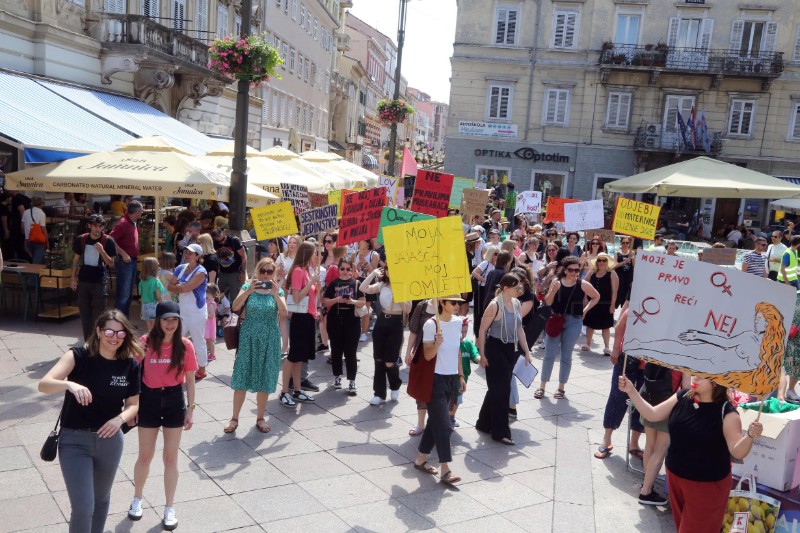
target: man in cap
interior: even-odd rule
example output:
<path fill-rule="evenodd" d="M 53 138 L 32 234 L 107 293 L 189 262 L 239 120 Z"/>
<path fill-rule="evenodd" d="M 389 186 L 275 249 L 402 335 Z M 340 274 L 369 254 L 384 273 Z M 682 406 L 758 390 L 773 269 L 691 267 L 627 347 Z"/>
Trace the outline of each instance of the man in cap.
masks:
<path fill-rule="evenodd" d="M 71 289 L 77 293 L 77 299 L 85 341 L 91 334 L 97 319 L 106 307 L 108 273 L 107 268 L 114 264 L 114 258 L 117 254 L 116 243 L 112 237 L 104 235 L 102 231 L 106 222 L 100 214 L 92 214 L 88 220 L 90 232 L 75 237 L 72 248 L 74 253 L 72 268 Z"/>
<path fill-rule="evenodd" d="M 487 233 L 493 229 L 501 230 L 500 220 L 502 216 L 500 209 L 494 208 L 490 214 L 490 219 L 483 223 L 483 226 Z"/>

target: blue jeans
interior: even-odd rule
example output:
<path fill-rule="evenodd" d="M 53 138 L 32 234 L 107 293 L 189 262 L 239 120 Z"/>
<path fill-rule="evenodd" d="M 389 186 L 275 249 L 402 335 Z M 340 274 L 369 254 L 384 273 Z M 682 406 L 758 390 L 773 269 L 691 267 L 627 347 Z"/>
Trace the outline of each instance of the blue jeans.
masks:
<path fill-rule="evenodd" d="M 31 257 L 31 264 L 44 264 L 45 252 L 45 246 L 38 244 L 34 244 L 29 241 L 26 241 L 27 250 Z"/>
<path fill-rule="evenodd" d="M 129 314 L 131 300 L 136 280 L 137 268 L 137 262 L 135 257 L 131 257 L 130 263 L 125 263 L 121 257 L 117 256 L 115 259 L 116 281 L 116 298 L 115 307 L 128 316 Z"/>
<path fill-rule="evenodd" d="M 603 426 L 606 429 L 618 429 L 624 419 L 624 417 L 628 410 L 627 402 L 628 398 L 627 394 L 619 390 L 618 379 L 621 375 L 624 362 L 624 358 L 621 354 L 616 365 L 614 364 L 611 381 L 611 387 L 604 413 Z M 628 364 L 626 368 L 626 376 L 633 383 L 637 390 L 639 390 L 644 380 L 642 368 Z M 638 413 L 634 411 L 631 420 L 631 428 L 633 431 L 644 432 Z"/>
<path fill-rule="evenodd" d="M 581 331 L 582 323 L 581 316 L 566 315 L 564 328 L 561 334 L 557 337 L 551 337 L 545 333 L 545 352 L 542 365 L 541 377 L 541 381 L 546 382 L 550 381 L 550 379 L 556 358 L 560 355 L 559 383 L 567 383 L 571 371 L 573 350 Z"/>

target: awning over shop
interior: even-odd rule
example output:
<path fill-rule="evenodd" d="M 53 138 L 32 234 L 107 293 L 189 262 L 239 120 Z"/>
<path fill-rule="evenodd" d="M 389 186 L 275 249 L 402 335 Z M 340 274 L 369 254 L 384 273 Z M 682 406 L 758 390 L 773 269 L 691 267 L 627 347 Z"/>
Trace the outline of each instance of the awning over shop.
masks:
<path fill-rule="evenodd" d="M 98 151 L 113 150 L 117 144 L 130 140 L 134 137 L 92 113 L 61 97 L 31 78 L 0 71 L 0 139 L 24 150 L 25 163 L 39 163 L 63 160 Z"/>
<path fill-rule="evenodd" d="M 364 167 L 369 168 L 375 168 L 379 167 L 377 159 L 373 156 L 369 154 L 364 154 L 362 159 L 362 163 Z"/>
<path fill-rule="evenodd" d="M 336 151 L 346 151 L 346 148 L 337 142 L 333 140 L 329 140 L 328 142 L 329 150 Z"/>
<path fill-rule="evenodd" d="M 779 178 L 785 181 L 786 181 L 795 185 L 800 185 L 800 178 L 796 177 L 781 177 Z"/>

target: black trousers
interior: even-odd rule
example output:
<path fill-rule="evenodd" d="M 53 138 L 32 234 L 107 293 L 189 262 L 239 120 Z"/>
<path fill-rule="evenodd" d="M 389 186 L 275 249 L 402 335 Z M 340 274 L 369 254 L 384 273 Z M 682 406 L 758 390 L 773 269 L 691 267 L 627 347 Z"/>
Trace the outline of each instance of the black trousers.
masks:
<path fill-rule="evenodd" d="M 84 337 L 86 341 L 91 335 L 96 322 L 101 313 L 105 310 L 107 297 L 106 283 L 95 283 L 78 281 L 77 299 Z"/>
<path fill-rule="evenodd" d="M 480 431 L 489 432 L 494 440 L 500 440 L 504 438 L 511 438 L 508 416 L 509 401 L 511 389 L 511 382 L 513 367 L 517 359 L 516 346 L 512 343 L 504 343 L 495 337 L 487 336 L 485 349 L 488 365 L 485 369 L 486 373 L 487 391 L 475 427 Z"/>
<path fill-rule="evenodd" d="M 351 316 L 339 315 L 329 312 L 327 316 L 327 331 L 330 341 L 331 357 L 333 376 L 342 376 L 342 362 L 344 357 L 347 373 L 347 379 L 351 381 L 356 380 L 357 368 L 357 351 L 361 328 L 361 319 L 350 312 Z"/>
<path fill-rule="evenodd" d="M 428 418 L 419 444 L 418 451 L 424 454 L 430 454 L 435 444 L 437 451 L 439 463 L 448 463 L 452 461 L 450 438 L 453 430 L 451 426 L 449 410 L 452 403 L 456 400 L 460 387 L 459 374 L 447 375 L 434 374 L 434 378 L 431 399 L 427 405 L 428 409 Z"/>
<path fill-rule="evenodd" d="M 373 388 L 375 396 L 386 400 L 386 384 L 388 380 L 390 390 L 395 391 L 399 390 L 402 385 L 402 380 L 399 373 L 397 362 L 403 342 L 403 331 L 402 316 L 388 316 L 381 314 L 377 320 L 373 332 L 373 354 L 375 367 L 374 371 Z M 387 368 L 387 363 L 393 365 Z"/>

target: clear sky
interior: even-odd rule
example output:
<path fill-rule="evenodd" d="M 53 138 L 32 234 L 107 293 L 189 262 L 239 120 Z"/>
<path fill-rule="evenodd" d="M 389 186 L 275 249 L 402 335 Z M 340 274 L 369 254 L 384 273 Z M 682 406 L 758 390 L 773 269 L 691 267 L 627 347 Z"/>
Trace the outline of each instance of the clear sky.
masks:
<path fill-rule="evenodd" d="M 402 74 L 411 86 L 428 94 L 436 101 L 449 102 L 451 66 L 450 61 L 453 51 L 457 7 L 456 0 L 409 0 L 408 5 L 405 46 L 403 51 Z M 353 0 L 354 7 L 350 9 L 353 14 L 368 24 L 374 27 L 397 42 L 397 28 L 400 0 Z"/>

